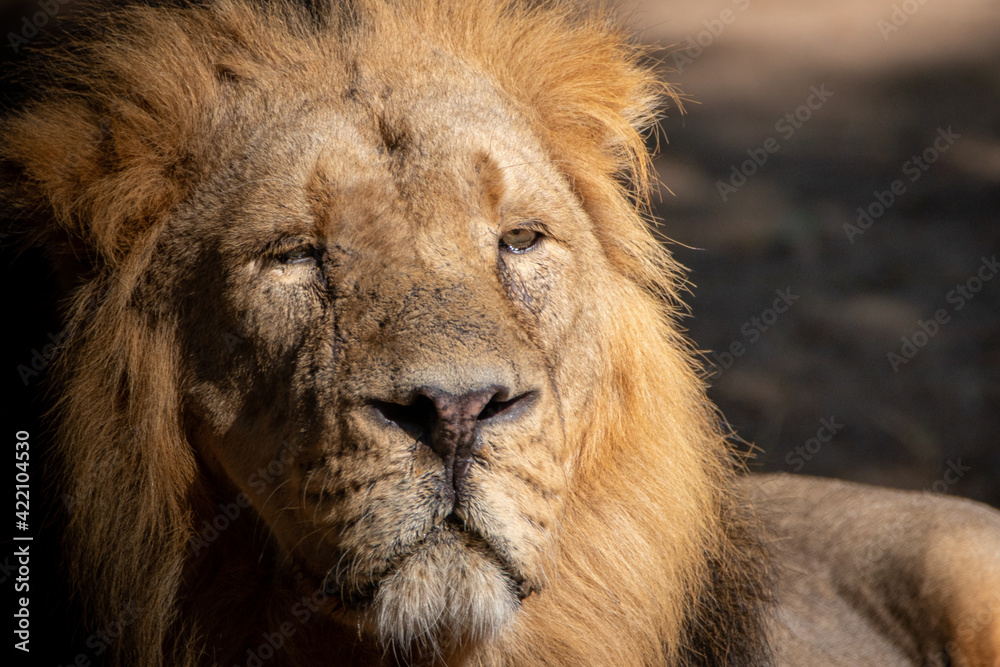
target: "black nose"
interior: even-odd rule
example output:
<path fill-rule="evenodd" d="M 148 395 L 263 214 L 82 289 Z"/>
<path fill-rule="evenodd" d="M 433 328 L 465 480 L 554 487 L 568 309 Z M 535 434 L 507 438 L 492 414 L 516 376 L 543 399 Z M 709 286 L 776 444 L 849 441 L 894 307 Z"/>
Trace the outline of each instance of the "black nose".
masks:
<path fill-rule="evenodd" d="M 453 493 L 459 493 L 467 475 L 477 443 L 478 431 L 481 423 L 490 419 L 515 416 L 527 406 L 535 392 L 528 392 L 509 398 L 509 389 L 498 386 L 490 387 L 461 394 L 454 394 L 435 387 L 420 387 L 413 392 L 411 400 L 406 404 L 382 401 L 372 401 L 373 405 L 385 419 L 395 424 L 435 452 L 443 460 L 446 478 L 445 487 Z"/>

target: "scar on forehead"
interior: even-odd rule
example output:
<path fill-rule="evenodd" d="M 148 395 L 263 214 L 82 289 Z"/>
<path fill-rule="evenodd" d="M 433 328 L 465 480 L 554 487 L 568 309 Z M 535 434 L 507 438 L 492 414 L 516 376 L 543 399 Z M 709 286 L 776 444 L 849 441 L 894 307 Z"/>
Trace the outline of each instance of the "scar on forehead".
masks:
<path fill-rule="evenodd" d="M 491 218 L 497 217 L 499 213 L 499 204 L 504 192 L 503 174 L 494 159 L 484 151 L 477 156 L 475 163 L 475 171 L 478 179 L 477 188 L 480 193 L 483 211 L 488 213 Z"/>
<path fill-rule="evenodd" d="M 405 124 L 400 121 L 391 121 L 384 115 L 379 115 L 376 120 L 379 136 L 383 145 L 378 149 L 380 153 L 386 152 L 390 157 L 406 151 L 410 144 L 411 138 Z"/>

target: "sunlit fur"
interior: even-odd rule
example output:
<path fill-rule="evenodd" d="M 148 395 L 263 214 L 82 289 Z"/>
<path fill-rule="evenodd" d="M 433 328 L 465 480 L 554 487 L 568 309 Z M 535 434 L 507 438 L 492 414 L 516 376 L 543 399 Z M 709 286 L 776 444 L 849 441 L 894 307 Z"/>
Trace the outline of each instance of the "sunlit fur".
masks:
<path fill-rule="evenodd" d="M 84 36 L 44 51 L 46 88 L 3 128 L 3 200 L 75 284 L 66 314 L 72 336 L 61 356 L 57 379 L 58 449 L 64 463 L 64 492 L 78 498 L 66 538 L 67 566 L 97 628 L 116 618 L 129 600 L 143 610 L 113 649 L 121 665 L 208 664 L 242 658 L 245 648 L 199 629 L 199 612 L 227 617 L 234 638 L 258 638 L 270 612 L 248 598 L 267 578 L 245 554 L 216 555 L 247 590 L 199 597 L 188 545 L 213 482 L 190 444 L 178 385 L 187 371 L 177 341 L 178 316 L 164 304 L 147 302 L 148 267 L 172 213 L 213 164 L 203 130 L 215 121 L 222 89 L 230 79 L 274 80 L 278 69 L 297 82 L 344 75 L 330 64 L 349 52 L 380 66 L 405 68 L 409 53 L 429 41 L 491 78 L 524 116 L 592 221 L 605 256 L 619 276 L 606 284 L 595 339 L 602 355 L 562 363 L 596 369 L 591 386 L 566 388 L 592 399 L 568 421 L 566 437 L 574 444 L 573 475 L 546 574 L 546 589 L 517 607 L 478 610 L 479 601 L 422 590 L 413 578 L 384 585 L 379 595 L 391 597 L 377 623 L 385 645 L 404 645 L 436 617 L 450 628 L 477 619 L 464 641 L 434 658 L 452 664 L 606 666 L 680 664 L 759 664 L 765 654 L 761 622 L 762 560 L 752 526 L 732 494 L 730 452 L 686 342 L 675 325 L 681 271 L 649 232 L 640 212 L 649 170 L 644 137 L 667 90 L 607 14 L 552 3 L 539 7 L 511 0 L 356 0 L 307 12 L 286 4 L 217 0 L 195 9 L 138 7 L 83 19 Z M 322 662 L 323 641 L 299 634 L 272 664 Z M 276 592 L 267 604 L 287 606 L 297 594 Z M 328 636 L 352 646 L 360 640 L 349 630 Z M 417 563 L 412 568 L 448 568 L 451 563 Z"/>

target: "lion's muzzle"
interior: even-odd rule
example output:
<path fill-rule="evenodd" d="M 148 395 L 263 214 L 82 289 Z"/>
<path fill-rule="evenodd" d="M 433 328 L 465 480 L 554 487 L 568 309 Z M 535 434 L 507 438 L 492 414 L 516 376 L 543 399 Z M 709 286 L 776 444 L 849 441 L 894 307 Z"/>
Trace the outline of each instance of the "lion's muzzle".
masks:
<path fill-rule="evenodd" d="M 454 503 L 460 498 L 472 459 L 478 447 L 480 426 L 486 422 L 492 423 L 517 419 L 530 409 L 538 391 L 528 391 L 510 397 L 513 392 L 506 386 L 492 385 L 486 388 L 455 394 L 438 387 L 423 386 L 414 389 L 409 400 L 405 403 L 372 399 L 373 419 L 386 429 L 401 429 L 438 455 L 444 466 L 443 494 Z"/>

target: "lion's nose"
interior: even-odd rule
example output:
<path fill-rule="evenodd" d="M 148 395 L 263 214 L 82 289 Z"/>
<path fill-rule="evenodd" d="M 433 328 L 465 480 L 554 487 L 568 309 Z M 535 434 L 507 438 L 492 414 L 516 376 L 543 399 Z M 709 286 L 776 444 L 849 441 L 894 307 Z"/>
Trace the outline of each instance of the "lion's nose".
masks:
<path fill-rule="evenodd" d="M 383 418 L 399 427 L 427 446 L 441 458 L 444 464 L 446 479 L 445 487 L 453 493 L 459 493 L 465 481 L 477 443 L 480 424 L 489 420 L 515 416 L 528 407 L 536 393 L 529 391 L 511 398 L 509 389 L 501 386 L 491 386 L 487 388 L 456 394 L 434 387 L 421 387 L 412 392 L 410 401 L 406 404 L 383 401 L 371 401 Z"/>

